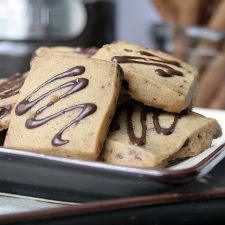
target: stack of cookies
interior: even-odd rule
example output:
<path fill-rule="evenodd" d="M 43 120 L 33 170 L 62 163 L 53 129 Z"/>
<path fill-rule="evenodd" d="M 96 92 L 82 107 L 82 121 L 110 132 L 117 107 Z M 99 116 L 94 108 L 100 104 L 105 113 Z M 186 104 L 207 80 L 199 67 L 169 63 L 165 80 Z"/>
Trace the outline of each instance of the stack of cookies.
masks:
<path fill-rule="evenodd" d="M 96 52 L 95 48 L 89 49 L 61 47 L 49 48 L 44 47 L 37 49 L 31 62 L 31 70 L 25 75 L 17 75 L 0 84 L 0 104 L 1 108 L 0 115 L 0 124 L 2 129 L 8 129 L 4 145 L 6 147 L 65 157 L 92 160 L 100 160 L 110 163 L 138 167 L 165 167 L 172 161 L 197 155 L 211 145 L 213 139 L 221 135 L 221 128 L 215 120 L 190 111 L 195 102 L 198 76 L 196 70 L 191 66 L 161 52 L 145 48 L 136 44 L 125 42 L 116 42 L 104 46 Z M 22 80 L 19 84 L 15 82 L 15 88 L 11 82 L 16 79 Z"/>

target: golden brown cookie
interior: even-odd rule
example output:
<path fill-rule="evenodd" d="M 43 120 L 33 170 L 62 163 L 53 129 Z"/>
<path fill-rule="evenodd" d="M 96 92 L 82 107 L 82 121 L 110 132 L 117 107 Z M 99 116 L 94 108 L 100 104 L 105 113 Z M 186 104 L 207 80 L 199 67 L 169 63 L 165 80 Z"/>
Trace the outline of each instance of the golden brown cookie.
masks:
<path fill-rule="evenodd" d="M 167 54 L 140 46 L 129 42 L 120 41 L 101 47 L 93 57 L 109 61 L 114 61 L 120 64 L 124 73 L 124 79 L 123 86 L 131 96 L 131 97 L 148 105 L 163 109 L 170 112 L 180 112 L 187 108 L 192 108 L 196 98 L 197 86 L 197 70 L 191 66 L 178 60 Z"/>
<path fill-rule="evenodd" d="M 84 58 L 90 57 L 96 53 L 97 49 L 96 47 L 85 48 L 83 47 L 75 47 L 61 46 L 58 46 L 54 47 L 40 47 L 35 51 L 34 56 L 40 56 L 53 55 L 51 54 L 58 55 L 69 55 Z"/>
<path fill-rule="evenodd" d="M 12 114 L 12 118 L 5 142 L 4 146 L 12 148 L 20 149 L 59 156 L 93 160 L 97 158 L 100 152 L 108 130 L 108 127 L 114 111 L 119 93 L 120 87 L 119 67 L 114 63 L 106 62 L 101 60 L 76 58 L 69 56 L 61 56 L 54 55 L 50 56 L 34 57 L 31 69 L 22 89 L 18 102 Z"/>
<path fill-rule="evenodd" d="M 103 150 L 102 157 L 105 162 L 109 163 L 129 166 L 149 168 L 150 167 L 163 166 L 169 159 L 184 158 L 193 156 L 198 154 L 210 146 L 213 139 L 219 137 L 222 131 L 219 125 L 215 119 L 207 118 L 199 114 L 191 112 L 192 113 L 183 112 L 180 114 L 170 113 L 143 105 L 134 101 L 131 101 L 120 105 L 118 108 L 111 125 L 111 130 L 105 143 Z"/>

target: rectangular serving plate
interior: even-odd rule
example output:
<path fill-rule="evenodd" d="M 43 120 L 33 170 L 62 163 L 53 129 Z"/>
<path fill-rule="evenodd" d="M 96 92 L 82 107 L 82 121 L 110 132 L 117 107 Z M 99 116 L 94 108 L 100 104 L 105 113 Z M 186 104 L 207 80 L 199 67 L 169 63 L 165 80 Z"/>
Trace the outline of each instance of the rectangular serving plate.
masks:
<path fill-rule="evenodd" d="M 0 148 L 0 192 L 24 195 L 55 200 L 73 202 L 84 202 L 104 199 L 161 193 L 167 192 L 203 176 L 211 170 L 218 163 L 225 157 L 225 142 L 224 138 L 220 138 L 214 141 L 213 146 L 197 156 L 189 159 L 172 167 L 164 169 L 146 169 L 113 165 L 100 162 L 86 161 L 45 155 L 26 151 L 4 148 Z"/>

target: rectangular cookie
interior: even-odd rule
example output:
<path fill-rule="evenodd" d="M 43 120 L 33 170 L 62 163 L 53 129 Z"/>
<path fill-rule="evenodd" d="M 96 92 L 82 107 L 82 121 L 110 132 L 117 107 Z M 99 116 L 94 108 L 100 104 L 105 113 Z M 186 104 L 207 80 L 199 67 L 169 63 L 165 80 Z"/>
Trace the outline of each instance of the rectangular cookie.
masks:
<path fill-rule="evenodd" d="M 31 69 L 22 89 L 16 106 L 12 114 L 12 118 L 4 145 L 6 147 L 20 149 L 59 156 L 93 160 L 98 157 L 107 133 L 110 121 L 115 108 L 120 88 L 120 81 L 119 68 L 117 64 L 94 59 L 85 59 L 68 56 L 53 56 L 35 57 L 32 63 Z"/>
<path fill-rule="evenodd" d="M 8 128 L 11 117 L 11 111 L 15 104 L 16 104 L 19 94 L 19 92 L 24 82 L 26 75 L 27 74 L 23 74 L 17 73 L 7 78 L 9 79 L 2 79 L 0 82 L 0 131 Z"/>
<path fill-rule="evenodd" d="M 212 140 L 220 136 L 222 132 L 218 123 L 215 119 L 207 118 L 194 112 L 177 114 L 167 112 L 143 105 L 134 101 L 129 101 L 120 105 L 119 105 L 111 125 L 111 131 L 109 134 L 104 146 L 101 158 L 108 163 L 130 166 L 147 168 L 159 166 L 165 166 L 167 161 L 171 159 L 184 158 L 196 155 L 211 146 Z"/>
<path fill-rule="evenodd" d="M 121 65 L 124 75 L 124 80 L 123 85 L 132 98 L 142 102 L 147 105 L 153 106 L 171 112 L 180 112 L 187 108 L 191 108 L 195 101 L 197 93 L 197 70 L 193 67 L 167 54 L 140 46 L 129 42 L 119 41 L 104 46 L 92 57 L 109 61 L 114 61 Z"/>
<path fill-rule="evenodd" d="M 34 56 L 45 56 L 54 54 L 55 55 L 69 55 L 83 58 L 87 58 L 90 57 L 95 54 L 98 49 L 95 47 L 86 48 L 82 47 L 76 47 L 60 46 L 57 46 L 53 47 L 40 47 L 34 52 Z"/>

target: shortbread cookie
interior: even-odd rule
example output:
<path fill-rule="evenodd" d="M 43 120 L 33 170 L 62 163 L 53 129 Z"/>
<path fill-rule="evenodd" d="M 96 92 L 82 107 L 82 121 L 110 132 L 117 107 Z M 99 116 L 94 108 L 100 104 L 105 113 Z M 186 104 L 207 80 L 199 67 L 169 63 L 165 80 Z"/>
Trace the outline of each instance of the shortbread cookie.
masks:
<path fill-rule="evenodd" d="M 96 53 L 98 49 L 95 47 L 86 48 L 80 47 L 73 47 L 61 46 L 57 46 L 55 47 L 41 47 L 36 50 L 34 54 L 34 56 L 45 56 L 54 54 L 55 55 L 67 55 L 79 57 L 84 58 L 90 57 Z"/>
<path fill-rule="evenodd" d="M 119 106 L 112 122 L 111 126 L 111 130 L 105 143 L 103 150 L 102 157 L 105 162 L 115 164 L 138 167 L 153 167 L 165 165 L 165 161 L 166 161 L 172 158 L 183 158 L 196 155 L 203 151 L 211 145 L 213 139 L 219 137 L 222 131 L 219 125 L 215 119 L 207 118 L 199 114 L 191 112 L 192 113 L 183 112 L 179 114 L 165 112 L 133 101 L 131 101 Z"/>
<path fill-rule="evenodd" d="M 23 84 L 25 79 L 25 75 L 19 74 L 21 73 L 17 73 L 13 75 L 8 79 L 3 79 L 0 83 L 0 131 L 8 128 L 11 117 L 11 111 L 17 101 L 20 89 L 21 88 Z"/>
<path fill-rule="evenodd" d="M 97 53 L 92 57 L 109 61 L 114 61 L 120 64 L 124 73 L 124 80 L 125 78 L 124 86 L 133 98 L 142 102 L 145 104 L 160 108 L 170 112 L 180 112 L 187 108 L 191 108 L 196 99 L 197 79 L 197 70 L 191 66 L 176 59 L 164 53 L 157 51 L 148 49 L 132 43 L 121 41 L 105 46 L 97 51 Z"/>
<path fill-rule="evenodd" d="M 5 142 L 3 146 L 59 156 L 93 160 L 98 157 L 107 133 L 110 121 L 115 108 L 120 88 L 120 83 L 119 68 L 117 64 L 94 59 L 85 59 L 66 56 L 43 56 L 34 58 L 31 69 L 22 89 L 16 106 L 12 114 L 12 118 Z"/>

